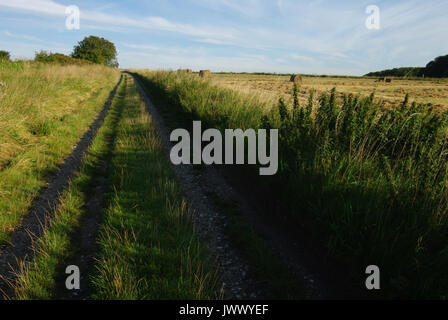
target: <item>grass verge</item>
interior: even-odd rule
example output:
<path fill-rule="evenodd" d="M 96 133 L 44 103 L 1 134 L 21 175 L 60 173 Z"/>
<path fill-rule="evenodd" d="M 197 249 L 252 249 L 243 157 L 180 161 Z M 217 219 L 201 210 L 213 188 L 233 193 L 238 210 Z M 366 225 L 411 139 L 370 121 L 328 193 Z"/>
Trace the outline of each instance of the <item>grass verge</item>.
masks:
<path fill-rule="evenodd" d="M 94 186 L 95 177 L 101 172 L 103 164 L 111 154 L 110 146 L 115 134 L 121 111 L 124 106 L 124 100 L 126 92 L 126 81 L 123 81 L 118 90 L 103 124 L 99 130 L 87 154 L 77 175 L 68 188 L 61 196 L 60 205 L 55 212 L 54 219 L 47 219 L 48 225 L 42 237 L 35 242 L 35 255 L 33 261 L 26 263 L 22 263 L 15 289 L 17 299 L 27 300 L 32 299 L 54 299 L 58 280 L 64 282 L 63 275 L 66 267 L 71 264 L 70 260 L 79 253 L 74 237 L 79 227 L 80 220 L 86 213 L 86 204 L 89 200 L 89 196 Z"/>
<path fill-rule="evenodd" d="M 115 69 L 99 66 L 69 66 L 65 67 L 50 65 L 45 66 L 25 65 L 21 70 L 2 70 L 0 77 L 1 86 L 0 91 L 0 246 L 6 243 L 10 235 L 20 223 L 23 216 L 28 213 L 30 206 L 40 190 L 68 155 L 98 114 L 121 75 Z"/>

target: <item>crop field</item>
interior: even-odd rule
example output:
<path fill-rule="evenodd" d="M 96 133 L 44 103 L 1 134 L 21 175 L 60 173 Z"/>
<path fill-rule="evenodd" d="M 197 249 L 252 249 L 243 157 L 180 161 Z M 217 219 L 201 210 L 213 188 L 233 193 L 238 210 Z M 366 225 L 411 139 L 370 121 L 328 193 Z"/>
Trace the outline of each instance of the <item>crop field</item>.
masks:
<path fill-rule="evenodd" d="M 375 101 L 387 107 L 399 104 L 407 93 L 412 101 L 416 101 L 417 103 L 428 104 L 444 109 L 448 108 L 448 80 L 444 79 L 411 79 L 407 80 L 398 78 L 393 79 L 391 83 L 377 82 L 378 78 L 352 77 L 335 77 L 327 76 L 323 77 L 315 76 L 304 76 L 299 89 L 299 96 L 301 101 L 307 101 L 309 94 L 313 91 L 318 95 L 335 87 L 340 95 L 347 94 L 360 95 L 366 97 L 375 91 Z M 221 74 L 213 74 L 212 81 L 224 87 L 229 88 L 254 95 L 261 95 L 264 99 L 276 102 L 280 96 L 290 100 L 292 99 L 293 83 L 290 82 L 290 76 L 278 75 L 234 74 Z"/>

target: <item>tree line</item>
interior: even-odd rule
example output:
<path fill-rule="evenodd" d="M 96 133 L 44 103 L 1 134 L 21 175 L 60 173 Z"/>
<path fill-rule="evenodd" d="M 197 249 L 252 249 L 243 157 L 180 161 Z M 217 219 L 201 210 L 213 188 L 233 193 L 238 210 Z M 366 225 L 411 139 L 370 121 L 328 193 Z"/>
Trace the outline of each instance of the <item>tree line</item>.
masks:
<path fill-rule="evenodd" d="M 118 68 L 117 51 L 115 45 L 106 39 L 94 36 L 86 37 L 75 46 L 71 55 L 67 55 L 60 53 L 55 53 L 44 51 L 37 52 L 35 55 L 34 61 L 44 63 L 75 64 L 99 64 L 108 66 Z M 11 60 L 9 52 L 0 50 L 0 62 L 7 62 Z"/>
<path fill-rule="evenodd" d="M 424 77 L 437 78 L 448 77 L 448 55 L 440 56 L 436 58 L 432 61 L 427 64 L 426 67 L 406 67 L 390 69 L 385 70 L 381 71 L 368 73 L 366 76 L 379 77 L 385 77 L 389 76 L 396 77 Z"/>

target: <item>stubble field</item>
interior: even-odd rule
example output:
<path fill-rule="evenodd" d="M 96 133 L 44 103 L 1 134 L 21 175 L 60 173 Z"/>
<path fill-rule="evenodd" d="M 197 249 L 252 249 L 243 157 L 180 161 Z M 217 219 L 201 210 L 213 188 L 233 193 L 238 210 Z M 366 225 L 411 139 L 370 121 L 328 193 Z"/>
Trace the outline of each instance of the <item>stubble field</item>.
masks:
<path fill-rule="evenodd" d="M 315 92 L 315 97 L 318 97 L 321 93 L 330 91 L 334 87 L 340 95 L 345 94 L 359 94 L 363 97 L 367 97 L 374 91 L 376 101 L 386 107 L 396 105 L 403 101 L 406 94 L 409 94 L 410 100 L 423 104 L 430 104 L 436 107 L 444 108 L 448 107 L 448 79 L 411 79 L 407 80 L 401 79 L 393 79 L 391 83 L 377 82 L 378 78 L 355 77 L 334 77 L 306 76 L 302 78 L 299 90 L 299 97 L 301 102 L 307 102 L 310 92 Z M 213 74 L 212 81 L 217 84 L 229 88 L 248 93 L 252 95 L 259 95 L 263 99 L 276 103 L 280 96 L 288 100 L 292 100 L 293 83 L 289 81 L 290 77 L 286 75 L 228 74 Z"/>

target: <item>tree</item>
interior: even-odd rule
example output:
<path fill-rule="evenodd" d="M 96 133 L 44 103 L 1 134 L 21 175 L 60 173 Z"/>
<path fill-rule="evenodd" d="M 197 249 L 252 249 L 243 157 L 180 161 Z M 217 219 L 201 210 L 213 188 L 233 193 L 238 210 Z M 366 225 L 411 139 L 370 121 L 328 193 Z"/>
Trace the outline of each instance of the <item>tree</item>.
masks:
<path fill-rule="evenodd" d="M 438 57 L 434 60 L 428 63 L 425 70 L 425 76 L 430 77 L 448 77 L 448 55 L 444 55 L 446 56 L 440 56 Z"/>
<path fill-rule="evenodd" d="M 368 73 L 364 76 L 375 77 L 390 77 L 388 76 L 397 77 L 418 77 L 422 76 L 423 73 L 425 68 L 417 67 L 401 67 L 399 68 L 389 69 L 381 71 Z"/>
<path fill-rule="evenodd" d="M 10 53 L 6 51 L 0 50 L 0 62 L 6 62 L 10 61 Z"/>
<path fill-rule="evenodd" d="M 115 45 L 111 42 L 105 39 L 94 36 L 90 36 L 85 38 L 75 46 L 72 55 L 73 58 L 82 59 L 98 64 L 101 64 L 113 67 L 118 67 L 117 56 L 117 51 Z"/>

